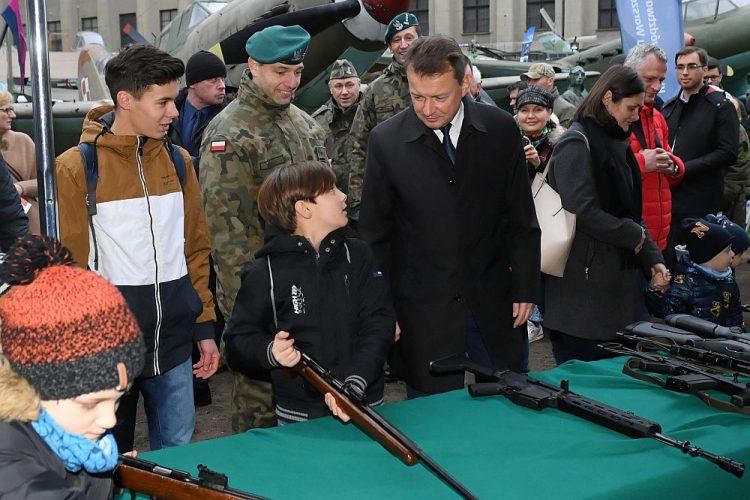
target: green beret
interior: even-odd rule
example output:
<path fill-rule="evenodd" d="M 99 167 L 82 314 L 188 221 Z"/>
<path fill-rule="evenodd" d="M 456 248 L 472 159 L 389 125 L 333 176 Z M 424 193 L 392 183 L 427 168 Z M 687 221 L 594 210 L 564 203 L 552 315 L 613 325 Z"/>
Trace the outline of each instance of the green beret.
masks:
<path fill-rule="evenodd" d="M 344 79 L 354 77 L 358 77 L 356 69 L 351 62 L 346 59 L 339 59 L 333 64 L 329 80 L 340 79 Z"/>
<path fill-rule="evenodd" d="M 390 22 L 385 33 L 385 43 L 389 44 L 392 37 L 398 32 L 413 26 L 419 26 L 419 22 L 417 18 L 414 14 L 406 12 L 398 15 Z"/>
<path fill-rule="evenodd" d="M 302 63 L 308 49 L 311 38 L 308 32 L 298 25 L 286 27 L 275 25 L 254 33 L 248 40 L 246 44 L 246 51 L 249 57 L 262 64 L 271 64 L 275 63 L 294 64 Z"/>

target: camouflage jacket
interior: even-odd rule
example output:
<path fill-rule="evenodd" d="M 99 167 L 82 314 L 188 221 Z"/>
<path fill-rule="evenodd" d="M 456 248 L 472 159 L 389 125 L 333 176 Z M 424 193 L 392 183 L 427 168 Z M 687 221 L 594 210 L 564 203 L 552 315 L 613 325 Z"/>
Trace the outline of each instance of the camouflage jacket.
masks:
<path fill-rule="evenodd" d="M 349 142 L 349 162 L 350 168 L 348 202 L 351 208 L 350 214 L 353 219 L 357 219 L 361 197 L 368 138 L 370 133 L 373 128 L 411 105 L 411 98 L 405 68 L 394 60 L 384 71 L 382 75 L 367 87 L 361 100 L 352 124 Z"/>
<path fill-rule="evenodd" d="M 337 185 L 344 193 L 348 193 L 349 173 L 349 161 L 347 157 L 349 132 L 359 104 L 364 93 L 360 92 L 358 99 L 349 107 L 342 110 L 332 98 L 312 114 L 313 118 L 320 124 L 327 133 L 326 146 L 327 153 L 332 162 L 332 167 L 337 177 Z"/>
<path fill-rule="evenodd" d="M 315 120 L 294 105 L 277 105 L 255 84 L 246 69 L 241 80 L 237 98 L 213 119 L 206 129 L 201 149 L 200 181 L 217 280 L 217 301 L 224 316 L 229 319 L 240 284 L 240 275 L 245 266 L 254 260 L 254 254 L 263 244 L 264 223 L 259 216 L 256 199 L 259 188 L 265 178 L 275 169 L 298 161 L 311 160 L 329 161 L 325 149 L 325 133 Z"/>

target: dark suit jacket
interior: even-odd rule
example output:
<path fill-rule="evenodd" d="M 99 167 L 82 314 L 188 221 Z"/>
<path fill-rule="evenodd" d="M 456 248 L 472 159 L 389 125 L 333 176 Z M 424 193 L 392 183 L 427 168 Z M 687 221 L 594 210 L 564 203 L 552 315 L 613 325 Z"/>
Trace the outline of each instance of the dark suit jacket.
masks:
<path fill-rule="evenodd" d="M 540 234 L 530 190 L 518 128 L 510 114 L 495 107 L 483 105 L 464 97 L 464 120 L 457 147 L 457 164 L 453 166 L 436 134 L 421 122 L 411 107 L 376 127 L 369 138 L 360 223 L 361 236 L 371 244 L 391 284 L 402 338 L 396 345 L 402 360 L 406 381 L 418 390 L 434 393 L 463 387 L 463 374 L 435 377 L 428 373 L 428 361 L 464 351 L 464 325 L 466 310 L 470 307 L 495 365 L 520 370 L 524 327 L 513 330 L 512 302 L 537 302 L 540 259 Z"/>

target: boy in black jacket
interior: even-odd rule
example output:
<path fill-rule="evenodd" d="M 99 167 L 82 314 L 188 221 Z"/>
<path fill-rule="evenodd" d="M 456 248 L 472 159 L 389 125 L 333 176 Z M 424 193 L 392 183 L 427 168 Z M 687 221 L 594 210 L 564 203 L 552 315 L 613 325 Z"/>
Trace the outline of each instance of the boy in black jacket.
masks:
<path fill-rule="evenodd" d="M 251 376 L 261 371 L 271 370 L 277 417 L 281 425 L 333 414 L 346 421 L 349 417 L 340 410 L 330 396 L 324 398 L 299 377 L 290 379 L 278 368 L 294 366 L 300 359 L 299 348 L 348 384 L 353 384 L 366 393 L 368 404 L 381 404 L 383 399 L 383 368 L 395 329 L 395 313 L 391 304 L 387 285 L 367 244 L 357 239 L 346 239 L 343 228 L 347 225 L 346 197 L 335 185 L 335 173 L 323 163 L 309 161 L 286 166 L 272 172 L 261 186 L 258 195 L 259 212 L 266 222 L 265 244 L 256 255 L 256 260 L 245 269 L 230 323 L 224 336 L 227 362 L 232 369 Z"/>

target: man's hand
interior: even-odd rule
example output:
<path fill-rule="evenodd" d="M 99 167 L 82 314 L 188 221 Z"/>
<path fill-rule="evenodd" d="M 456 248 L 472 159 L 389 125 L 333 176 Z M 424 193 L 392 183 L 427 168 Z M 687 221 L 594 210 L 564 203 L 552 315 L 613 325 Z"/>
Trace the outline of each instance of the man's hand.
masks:
<path fill-rule="evenodd" d="M 198 341 L 197 344 L 200 354 L 200 359 L 197 363 L 193 365 L 193 373 L 197 378 L 208 379 L 218 370 L 220 355 L 214 339 L 203 339 L 205 340 Z"/>
<path fill-rule="evenodd" d="M 642 234 L 641 239 L 637 246 L 635 247 L 634 251 L 636 255 L 641 251 L 645 243 L 646 239 L 646 230 L 641 225 Z"/>
<path fill-rule="evenodd" d="M 394 343 L 399 341 L 401 334 L 401 330 L 399 325 L 396 321 L 394 339 Z"/>
<path fill-rule="evenodd" d="M 285 367 L 293 367 L 300 361 L 301 355 L 299 351 L 294 348 L 294 339 L 289 339 L 290 333 L 285 331 L 280 331 L 275 337 L 272 348 L 272 354 L 279 364 Z"/>
<path fill-rule="evenodd" d="M 658 148 L 654 149 L 645 149 L 640 152 L 644 157 L 644 168 L 646 173 L 656 172 L 673 175 L 674 169 L 674 162 L 671 154 L 662 148 Z"/>
<path fill-rule="evenodd" d="M 324 397 L 325 402 L 333 414 L 334 416 L 338 418 L 344 422 L 348 422 L 351 418 L 340 408 L 339 408 L 334 397 L 330 393 L 326 393 Z"/>
<path fill-rule="evenodd" d="M 532 303 L 513 303 L 512 309 L 515 320 L 513 324 L 513 328 L 515 328 L 525 324 L 531 316 L 533 312 L 534 304 Z"/>

